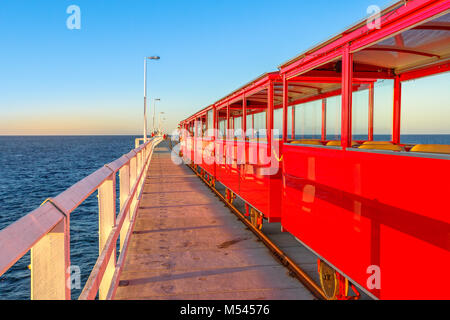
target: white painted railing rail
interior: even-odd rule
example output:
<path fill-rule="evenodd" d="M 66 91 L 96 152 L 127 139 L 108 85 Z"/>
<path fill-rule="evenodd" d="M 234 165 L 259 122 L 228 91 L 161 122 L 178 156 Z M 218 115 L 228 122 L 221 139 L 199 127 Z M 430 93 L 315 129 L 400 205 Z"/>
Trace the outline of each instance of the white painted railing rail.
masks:
<path fill-rule="evenodd" d="M 142 192 L 145 178 L 155 146 L 163 140 L 160 136 L 154 138 L 113 162 L 96 171 L 54 198 L 48 200 L 40 207 L 6 228 L 0 231 L 0 277 L 31 249 L 31 300 L 56 300 L 71 299 L 70 238 L 70 214 L 85 200 L 98 189 L 99 221 L 99 256 L 79 299 L 96 299 L 97 293 L 100 300 L 113 298 L 118 282 L 129 239 L 134 225 L 134 220 Z M 116 219 L 116 176 L 119 172 L 120 211 Z M 116 243 L 120 237 L 120 255 L 116 262 Z"/>

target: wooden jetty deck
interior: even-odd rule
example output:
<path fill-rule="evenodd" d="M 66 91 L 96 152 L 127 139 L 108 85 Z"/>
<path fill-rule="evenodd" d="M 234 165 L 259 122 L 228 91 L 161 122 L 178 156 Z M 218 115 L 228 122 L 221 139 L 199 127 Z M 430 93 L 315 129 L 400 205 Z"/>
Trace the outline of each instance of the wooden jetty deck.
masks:
<path fill-rule="evenodd" d="M 216 196 L 184 165 L 178 166 L 171 161 L 171 154 L 166 143 L 162 143 L 155 150 L 146 179 L 143 196 L 136 218 L 136 223 L 121 275 L 119 284 L 114 298 L 120 300 L 135 299 L 182 299 L 199 300 L 236 299 L 240 300 L 255 299 L 279 299 L 292 300 L 313 299 L 312 294 L 296 279 L 288 275 L 287 269 L 278 262 L 252 232 L 248 230 Z"/>

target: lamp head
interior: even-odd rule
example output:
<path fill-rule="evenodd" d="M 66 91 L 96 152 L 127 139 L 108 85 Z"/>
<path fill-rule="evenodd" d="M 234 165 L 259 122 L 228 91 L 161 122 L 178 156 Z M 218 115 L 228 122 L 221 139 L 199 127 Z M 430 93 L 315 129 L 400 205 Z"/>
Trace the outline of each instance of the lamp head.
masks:
<path fill-rule="evenodd" d="M 160 57 L 158 56 L 149 56 L 151 57 L 147 57 L 147 59 L 154 60 L 160 60 Z"/>

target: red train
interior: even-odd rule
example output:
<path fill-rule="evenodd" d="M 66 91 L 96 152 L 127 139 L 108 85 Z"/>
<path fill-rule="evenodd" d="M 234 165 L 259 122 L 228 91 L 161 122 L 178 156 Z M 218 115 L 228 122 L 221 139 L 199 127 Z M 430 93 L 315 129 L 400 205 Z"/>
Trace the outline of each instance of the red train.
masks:
<path fill-rule="evenodd" d="M 329 299 L 346 298 L 349 281 L 372 297 L 380 299 L 449 299 L 450 278 L 446 276 L 450 265 L 450 207 L 448 203 L 450 174 L 450 144 L 417 144 L 404 141 L 402 131 L 414 109 L 402 107 L 402 102 L 420 88 L 421 80 L 416 81 L 411 89 L 410 80 L 427 78 L 450 88 L 450 78 L 440 75 L 450 70 L 450 0 L 411 0 L 399 2 L 381 12 L 380 20 L 360 23 L 280 66 L 278 71 L 265 74 L 180 123 L 182 152 L 185 159 L 201 167 L 209 179 L 222 182 L 231 202 L 236 194 L 246 202 L 253 224 L 261 229 L 263 220 L 281 222 L 283 230 L 290 233 L 319 257 L 322 288 Z M 423 119 L 450 109 L 450 100 L 428 97 L 428 104 L 419 107 Z M 431 119 L 437 124 L 446 120 L 435 116 Z M 380 134 L 390 130 L 390 136 L 384 140 Z"/>

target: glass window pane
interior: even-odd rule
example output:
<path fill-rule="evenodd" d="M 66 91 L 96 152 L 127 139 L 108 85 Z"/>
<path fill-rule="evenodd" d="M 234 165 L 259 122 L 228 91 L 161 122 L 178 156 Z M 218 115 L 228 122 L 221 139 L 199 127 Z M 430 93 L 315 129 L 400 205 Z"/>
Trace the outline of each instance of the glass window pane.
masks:
<path fill-rule="evenodd" d="M 275 139 L 280 138 L 282 138 L 283 122 L 283 108 L 274 110 L 274 127 L 273 125 L 274 131 L 274 137 Z"/>
<path fill-rule="evenodd" d="M 333 97 L 327 98 L 327 114 L 326 118 L 327 136 L 327 140 L 341 140 L 341 104 L 342 100 L 341 95 Z"/>
<path fill-rule="evenodd" d="M 380 80 L 375 83 L 374 96 L 374 141 L 391 141 L 392 139 L 393 108 L 393 80 Z"/>
<path fill-rule="evenodd" d="M 295 127 L 296 139 L 321 139 L 322 110 L 322 100 L 310 102 L 296 106 L 295 113 Z"/>
<path fill-rule="evenodd" d="M 450 144 L 450 73 L 445 73 L 402 83 L 401 142 L 413 144 Z"/>
<path fill-rule="evenodd" d="M 369 89 L 353 92 L 352 99 L 352 132 L 353 140 L 361 140 L 368 141 L 368 130 L 369 108 Z"/>

